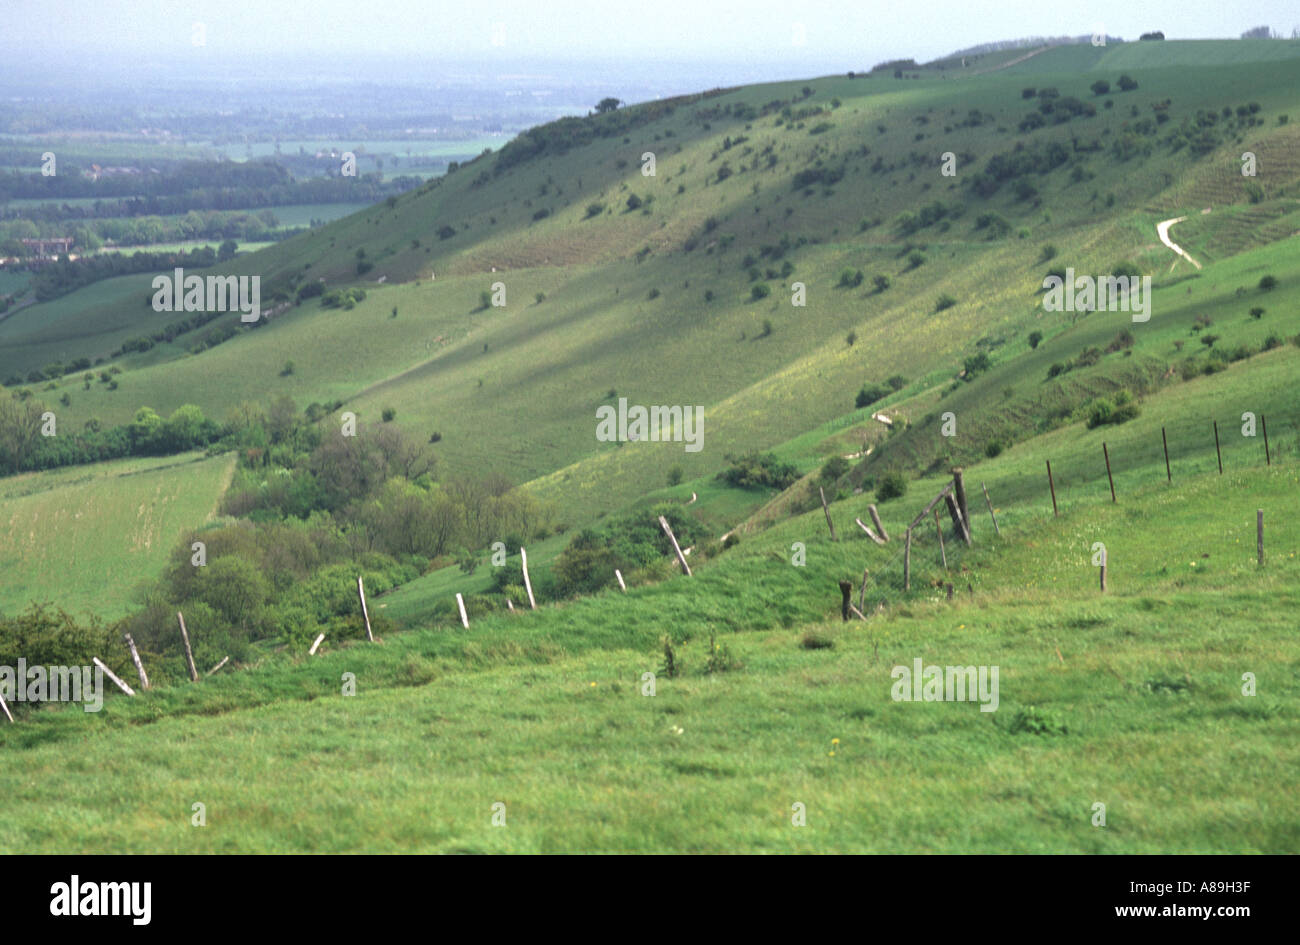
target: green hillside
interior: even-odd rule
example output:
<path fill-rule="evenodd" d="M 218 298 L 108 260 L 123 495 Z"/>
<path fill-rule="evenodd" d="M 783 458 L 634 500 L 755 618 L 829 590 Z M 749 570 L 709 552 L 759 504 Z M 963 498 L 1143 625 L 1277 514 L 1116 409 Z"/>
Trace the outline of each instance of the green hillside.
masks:
<path fill-rule="evenodd" d="M 1009 50 L 895 79 L 889 71 L 714 90 L 544 125 L 422 187 L 211 270 L 260 277 L 266 320 L 249 329 L 234 314 L 179 335 L 148 305 L 151 275 L 116 278 L 17 311 L 0 326 L 0 465 L 10 453 L 5 424 L 55 412 L 59 428 L 136 457 L 0 478 L 0 609 L 11 618 L 32 600 L 99 615 L 139 639 L 156 688 L 93 713 L 23 704 L 0 741 L 24 762 L 1 777 L 0 837 L 14 850 L 316 851 L 1295 852 L 1300 828 L 1287 792 L 1297 773 L 1294 611 L 1300 528 L 1290 515 L 1300 471 L 1300 42 L 1215 40 Z M 891 668 L 925 664 L 1001 667 L 1000 709 L 892 700 Z M 597 411 L 621 402 L 703 408 L 702 445 L 598 438 Z M 1150 277 L 1149 320 L 1123 310 L 1048 311 L 1043 280 L 1066 275 Z M 923 518 L 904 580 L 904 533 L 957 465 L 965 470 L 974 544 Z M 173 623 L 183 600 L 203 667 L 234 657 L 218 675 L 190 684 Z M 186 442 L 209 452 L 162 456 L 182 404 L 215 422 Z M 673 516 L 694 575 L 682 574 L 656 521 Z M 838 581 L 861 593 L 865 620 L 840 622 Z M 875 503 L 892 540 L 878 546 L 854 523 Z M 187 542 L 203 532 L 216 567 L 189 568 Z M 541 607 L 528 609 L 518 551 L 525 543 Z M 355 596 L 363 576 L 378 642 L 369 645 Z M 1107 546 L 1109 590 L 1099 591 L 1094 542 Z M 1256 563 L 1256 510 L 1264 510 L 1266 561 Z M 210 828 L 190 829 L 192 803 L 208 804 Z M 510 830 L 491 828 L 494 802 L 507 804 Z M 791 829 L 793 803 L 806 804 L 809 829 Z M 1110 810 L 1105 831 L 1089 823 L 1095 802 Z M 345 673 L 356 674 L 357 696 L 338 695 Z M 105 658 L 132 675 L 124 650 Z"/>

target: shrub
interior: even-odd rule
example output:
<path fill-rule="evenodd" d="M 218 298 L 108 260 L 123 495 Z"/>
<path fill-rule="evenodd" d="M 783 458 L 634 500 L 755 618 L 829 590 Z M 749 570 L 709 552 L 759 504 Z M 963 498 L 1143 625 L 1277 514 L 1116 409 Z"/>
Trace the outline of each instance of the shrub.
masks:
<path fill-rule="evenodd" d="M 738 488 L 767 488 L 786 489 L 799 479 L 798 467 L 780 462 L 773 453 L 760 454 L 756 451 L 737 457 L 728 454 L 725 458 L 732 466 L 718 474 L 716 478 Z"/>
<path fill-rule="evenodd" d="M 924 255 L 918 251 L 913 251 L 908 256 L 908 270 L 919 268 L 926 261 Z"/>
<path fill-rule="evenodd" d="M 751 301 L 758 301 L 768 297 L 771 293 L 770 287 L 764 283 L 757 283 L 751 289 Z M 770 327 L 766 333 L 770 335 Z"/>
<path fill-rule="evenodd" d="M 940 296 L 936 303 L 936 312 L 940 312 L 957 305 L 957 300 L 953 297 L 945 293 Z"/>
<path fill-rule="evenodd" d="M 891 391 L 886 386 L 879 384 L 873 384 L 871 385 L 864 385 L 858 393 L 855 399 L 855 407 L 859 409 L 864 408 L 886 397 Z"/>
<path fill-rule="evenodd" d="M 1138 88 L 1138 83 L 1132 78 L 1126 74 L 1122 74 L 1117 81 L 1118 86 L 1121 91 L 1130 91 Z"/>
<path fill-rule="evenodd" d="M 1270 274 L 1262 277 L 1260 280 L 1258 285 L 1261 290 L 1268 291 L 1276 287 L 1277 283 L 1277 278 Z"/>
<path fill-rule="evenodd" d="M 852 346 L 856 343 L 857 336 L 855 331 L 850 331 L 846 337 L 846 342 L 847 346 Z"/>
<path fill-rule="evenodd" d="M 605 204 L 598 202 L 589 203 L 586 209 L 585 220 L 599 215 L 605 211 Z"/>
<path fill-rule="evenodd" d="M 881 480 L 874 495 L 879 503 L 890 499 L 905 496 L 907 489 L 907 482 L 901 473 L 887 473 Z"/>
<path fill-rule="evenodd" d="M 647 298 L 651 300 L 658 298 L 660 294 L 660 290 L 657 288 L 651 288 L 648 293 Z"/>
<path fill-rule="evenodd" d="M 669 471 L 667 475 L 667 485 L 671 487 L 680 484 L 683 478 L 683 469 L 679 466 L 673 466 Z"/>
<path fill-rule="evenodd" d="M 875 287 L 876 292 L 880 293 L 886 290 L 890 287 L 890 281 L 887 275 L 875 275 L 872 280 Z"/>
<path fill-rule="evenodd" d="M 1044 337 L 1042 332 L 1035 330 L 1028 335 L 1028 342 L 1033 350 L 1035 350 Z"/>
<path fill-rule="evenodd" d="M 810 629 L 804 633 L 801 639 L 801 646 L 806 649 L 813 649 L 832 648 L 834 645 L 834 638 L 827 632 L 822 630 Z"/>
<path fill-rule="evenodd" d="M 887 379 L 886 384 L 894 391 L 899 391 L 907 385 L 908 379 L 901 375 L 894 375 Z"/>
<path fill-rule="evenodd" d="M 850 470 L 850 461 L 838 455 L 830 458 L 821 468 L 819 475 L 820 482 L 824 485 L 831 485 L 837 481 Z"/>
<path fill-rule="evenodd" d="M 860 286 L 864 279 L 864 275 L 861 270 L 853 270 L 849 268 L 845 268 L 839 273 L 838 286 L 842 288 L 850 288 Z"/>
<path fill-rule="evenodd" d="M 1110 90 L 1110 83 L 1105 80 L 1098 80 L 1090 86 L 1091 91 L 1097 96 L 1108 94 Z"/>
<path fill-rule="evenodd" d="M 986 352 L 981 351 L 975 355 L 964 358 L 964 379 L 968 381 L 991 368 L 991 362 Z"/>
<path fill-rule="evenodd" d="M 994 458 L 1001 454 L 1004 448 L 1002 443 L 996 439 L 988 443 L 985 448 L 985 455 L 990 458 Z"/>

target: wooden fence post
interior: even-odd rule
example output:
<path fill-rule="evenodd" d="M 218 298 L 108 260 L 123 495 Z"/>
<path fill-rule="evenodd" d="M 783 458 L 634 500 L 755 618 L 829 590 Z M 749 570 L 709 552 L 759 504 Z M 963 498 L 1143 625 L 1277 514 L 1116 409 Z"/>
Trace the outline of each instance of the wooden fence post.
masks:
<path fill-rule="evenodd" d="M 183 639 L 184 646 L 188 667 L 192 682 L 198 682 L 198 676 L 193 657 L 190 642 L 183 617 L 182 613 L 178 611 L 177 615 L 181 634 Z"/>
<path fill-rule="evenodd" d="M 1215 439 L 1216 449 L 1216 455 L 1218 462 L 1218 467 L 1219 473 L 1221 476 L 1223 471 L 1219 438 L 1217 427 L 1217 421 L 1213 421 Z"/>
<path fill-rule="evenodd" d="M 365 597 L 362 577 L 358 575 L 357 584 L 360 604 L 364 620 L 367 637 L 370 642 L 374 642 L 370 620 L 368 614 L 368 609 Z"/>
<path fill-rule="evenodd" d="M 832 542 L 837 540 L 832 520 L 829 511 L 828 505 L 825 497 L 823 488 L 819 485 L 819 491 Z"/>
<path fill-rule="evenodd" d="M 985 484 L 981 481 L 981 486 L 986 499 L 986 503 L 995 529 L 995 534 L 1000 537 L 1000 531 L 987 489 Z"/>
<path fill-rule="evenodd" d="M 937 507 L 933 513 L 936 530 L 938 535 L 939 545 L 941 553 L 941 561 L 946 572 L 948 569 L 946 558 L 946 554 L 940 521 Z"/>
<path fill-rule="evenodd" d="M 309 651 L 309 655 L 315 655 L 319 646 L 325 638 L 325 633 L 321 632 L 313 643 Z"/>
<path fill-rule="evenodd" d="M 11 724 L 14 724 L 14 719 L 2 695 L 0 697 L 0 708 L 8 719 Z"/>
<path fill-rule="evenodd" d="M 1054 487 L 1054 482 L 1049 459 L 1046 462 L 1049 485 L 1053 505 L 1054 517 L 1059 517 L 1059 512 Z"/>
<path fill-rule="evenodd" d="M 97 657 L 92 657 L 93 664 L 99 668 L 121 689 L 129 696 L 134 696 L 135 692 L 123 681 L 115 674 Z"/>
<path fill-rule="evenodd" d="M 860 589 L 858 606 L 859 610 L 862 610 L 864 603 L 865 588 L 868 578 L 868 569 L 864 568 L 863 576 Z"/>
<path fill-rule="evenodd" d="M 468 630 L 469 624 L 462 594 L 458 592 L 456 596 L 461 621 L 464 628 Z"/>
<path fill-rule="evenodd" d="M 223 667 L 229 660 L 229 656 L 226 656 L 207 673 L 206 676 L 211 676 Z"/>
<path fill-rule="evenodd" d="M 124 637 L 129 649 L 131 656 L 139 677 L 142 689 L 149 689 L 150 687 L 147 676 L 133 639 L 131 633 L 125 633 Z"/>
<path fill-rule="evenodd" d="M 910 554 L 912 530 L 909 526 L 905 538 L 904 567 L 904 592 L 910 590 Z"/>
<path fill-rule="evenodd" d="M 838 582 L 842 597 L 842 620 L 846 622 L 849 620 L 851 601 L 852 581 L 842 580 Z"/>
<path fill-rule="evenodd" d="M 526 589 L 531 609 L 536 610 L 536 605 L 532 589 L 528 570 L 526 552 L 522 546 L 520 549 L 522 571 Z"/>
<path fill-rule="evenodd" d="M 1263 433 L 1266 452 L 1266 465 L 1271 467 L 1271 455 L 1269 445 L 1266 422 L 1266 418 L 1261 413 L 1261 422 Z"/>
<path fill-rule="evenodd" d="M 1257 509 L 1257 543 L 1258 565 L 1262 567 L 1264 563 L 1264 514 L 1263 509 Z"/>
<path fill-rule="evenodd" d="M 883 546 L 886 542 L 869 527 L 858 518 L 855 518 L 855 523 L 877 544 Z"/>
<path fill-rule="evenodd" d="M 615 571 L 616 578 L 620 587 L 623 592 L 626 592 L 626 587 L 625 582 L 620 570 L 616 568 Z"/>
<path fill-rule="evenodd" d="M 1162 442 L 1164 450 L 1164 455 L 1167 473 L 1167 480 L 1171 485 L 1172 481 L 1172 477 L 1170 467 L 1167 444 L 1167 439 L 1164 427 L 1162 425 Z"/>
<path fill-rule="evenodd" d="M 972 543 L 969 530 L 962 515 L 959 507 L 953 495 L 950 493 L 945 496 L 945 502 L 953 520 L 955 529 L 959 537 L 960 536 L 969 547 Z"/>
<path fill-rule="evenodd" d="M 1100 574 L 1100 591 L 1105 592 L 1107 588 L 1107 568 L 1108 552 L 1103 552 L 1099 570 Z"/>
<path fill-rule="evenodd" d="M 889 542 L 889 537 L 880 519 L 876 505 L 872 504 L 868 506 L 868 513 L 877 532 L 885 542 Z"/>
<path fill-rule="evenodd" d="M 685 557 L 682 552 L 673 532 L 669 524 L 664 516 L 659 516 L 659 521 L 663 529 L 669 538 L 676 554 L 678 560 L 687 576 L 691 576 L 691 571 Z"/>
<path fill-rule="evenodd" d="M 961 467 L 954 467 L 951 469 L 954 485 L 954 489 L 957 505 L 961 513 L 962 520 L 967 524 L 967 530 L 969 533 L 969 524 L 970 520 L 968 509 L 967 498 L 964 483 L 964 475 Z"/>
<path fill-rule="evenodd" d="M 947 601 L 952 601 L 954 597 L 954 587 L 953 583 L 949 582 L 945 584 L 946 593 L 946 597 Z"/>
<path fill-rule="evenodd" d="M 1113 503 L 1117 503 L 1109 459 L 1107 444 L 1103 441 L 1103 450 L 1110 489 Z"/>

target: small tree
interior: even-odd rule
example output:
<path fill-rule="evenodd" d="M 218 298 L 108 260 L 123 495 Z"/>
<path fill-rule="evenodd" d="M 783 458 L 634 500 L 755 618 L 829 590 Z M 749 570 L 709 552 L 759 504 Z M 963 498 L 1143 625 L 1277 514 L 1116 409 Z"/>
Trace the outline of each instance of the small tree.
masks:
<path fill-rule="evenodd" d="M 1105 80 L 1098 80 L 1090 86 L 1091 91 L 1097 96 L 1101 96 L 1109 93 L 1110 89 L 1110 83 Z"/>
<path fill-rule="evenodd" d="M 1121 91 L 1130 91 L 1138 88 L 1138 83 L 1133 78 L 1126 74 L 1122 74 L 1118 80 L 1118 85 Z"/>
<path fill-rule="evenodd" d="M 604 114 L 615 111 L 622 103 L 619 99 L 612 97 L 605 97 L 595 105 L 595 110 L 596 114 Z"/>

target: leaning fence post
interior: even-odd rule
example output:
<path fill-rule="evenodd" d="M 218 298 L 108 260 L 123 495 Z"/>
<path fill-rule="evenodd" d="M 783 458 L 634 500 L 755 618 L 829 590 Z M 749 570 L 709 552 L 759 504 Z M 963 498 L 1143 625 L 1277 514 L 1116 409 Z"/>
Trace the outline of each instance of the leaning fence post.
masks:
<path fill-rule="evenodd" d="M 880 519 L 876 505 L 872 504 L 868 506 L 868 513 L 879 535 L 885 542 L 889 542 L 889 537 Z"/>
<path fill-rule="evenodd" d="M 986 499 L 986 503 L 995 529 L 995 534 L 1000 537 L 1000 531 L 987 489 L 985 484 L 981 481 L 981 486 Z"/>
<path fill-rule="evenodd" d="M 836 536 L 832 520 L 830 515 L 828 505 L 825 497 L 823 488 L 819 485 L 819 491 L 830 534 L 831 540 L 836 541 Z"/>
<path fill-rule="evenodd" d="M 945 570 L 948 571 L 948 565 L 946 559 L 946 554 L 940 521 L 937 507 L 933 512 L 936 529 L 938 536 L 942 564 Z"/>
<path fill-rule="evenodd" d="M 365 597 L 362 577 L 358 575 L 357 584 L 360 604 L 364 620 L 367 637 L 370 642 L 374 642 L 368 610 Z"/>
<path fill-rule="evenodd" d="M 691 576 L 691 571 L 685 557 L 671 528 L 665 517 L 661 515 L 659 519 L 662 528 L 669 538 L 676 554 L 678 560 L 684 572 L 687 576 Z"/>
<path fill-rule="evenodd" d="M 1217 421 L 1213 421 L 1216 449 L 1216 455 L 1218 463 L 1218 471 L 1221 476 L 1223 471 L 1219 438 L 1217 426 Z"/>
<path fill-rule="evenodd" d="M 99 668 L 120 688 L 129 696 L 134 696 L 135 692 L 115 674 L 97 657 L 93 657 L 92 661 L 95 666 Z"/>
<path fill-rule="evenodd" d="M 1263 432 L 1264 441 L 1266 452 L 1266 465 L 1271 467 L 1271 455 L 1269 445 L 1266 422 L 1266 418 L 1261 413 L 1261 424 Z"/>
<path fill-rule="evenodd" d="M 910 554 L 912 531 L 910 526 L 906 533 L 905 540 L 904 563 L 904 592 L 910 590 Z"/>
<path fill-rule="evenodd" d="M 137 671 L 141 684 L 142 689 L 146 689 L 150 688 L 148 679 L 144 668 L 133 639 L 131 633 L 125 633 L 124 637 L 129 649 L 132 659 Z"/>
<path fill-rule="evenodd" d="M 523 547 L 520 548 L 521 560 L 521 565 L 524 582 L 530 605 L 530 609 L 536 610 L 536 605 L 531 585 L 528 569 L 526 551 Z"/>
<path fill-rule="evenodd" d="M 966 492 L 965 490 L 963 468 L 954 466 L 951 470 L 954 484 L 954 490 L 957 506 L 960 510 L 963 521 L 967 523 L 967 528 L 969 531 L 969 517 Z"/>
<path fill-rule="evenodd" d="M 1170 467 L 1165 429 L 1162 425 L 1162 442 L 1164 450 L 1164 455 L 1167 473 L 1167 480 L 1171 485 L 1172 481 L 1172 477 Z"/>
<path fill-rule="evenodd" d="M 1054 486 L 1054 482 L 1051 469 L 1050 460 L 1047 460 L 1046 462 L 1049 485 L 1053 505 L 1054 517 L 1059 517 L 1059 513 Z"/>
<path fill-rule="evenodd" d="M 1262 567 L 1264 563 L 1264 514 L 1263 509 L 1257 509 L 1257 543 L 1258 565 Z"/>
<path fill-rule="evenodd" d="M 623 592 L 626 592 L 626 587 L 625 582 L 620 570 L 616 568 L 615 573 L 616 578 L 620 587 Z"/>
<path fill-rule="evenodd" d="M 193 682 L 198 682 L 198 674 L 193 657 L 190 643 L 182 613 L 178 611 L 177 615 L 184 646 L 189 672 Z"/>
<path fill-rule="evenodd" d="M 1107 444 L 1103 441 L 1103 450 L 1110 489 L 1113 503 L 1117 503 L 1108 453 Z"/>
<path fill-rule="evenodd" d="M 456 596 L 461 621 L 464 628 L 468 630 L 469 623 L 462 594 L 458 592 Z"/>

